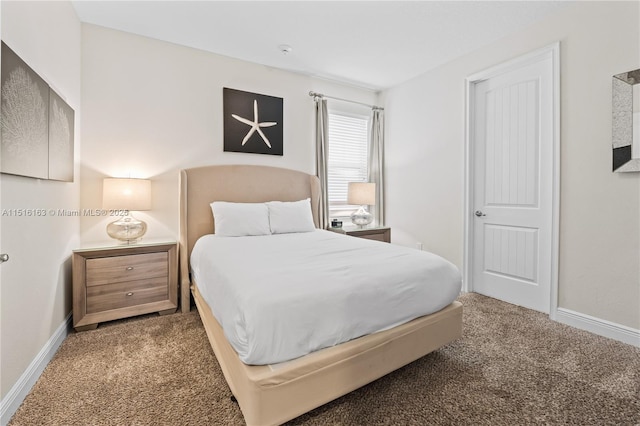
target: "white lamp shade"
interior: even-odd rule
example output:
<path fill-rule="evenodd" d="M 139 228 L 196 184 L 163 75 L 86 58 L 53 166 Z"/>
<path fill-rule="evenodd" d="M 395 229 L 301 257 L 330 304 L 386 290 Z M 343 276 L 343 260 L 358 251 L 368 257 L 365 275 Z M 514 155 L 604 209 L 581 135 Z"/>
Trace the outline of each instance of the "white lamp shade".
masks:
<path fill-rule="evenodd" d="M 348 182 L 348 203 L 354 205 L 375 205 L 376 196 L 375 191 L 375 183 L 357 182 Z"/>
<path fill-rule="evenodd" d="M 146 179 L 120 178 L 105 178 L 103 181 L 103 209 L 118 209 L 134 211 L 151 210 L 151 181 Z"/>

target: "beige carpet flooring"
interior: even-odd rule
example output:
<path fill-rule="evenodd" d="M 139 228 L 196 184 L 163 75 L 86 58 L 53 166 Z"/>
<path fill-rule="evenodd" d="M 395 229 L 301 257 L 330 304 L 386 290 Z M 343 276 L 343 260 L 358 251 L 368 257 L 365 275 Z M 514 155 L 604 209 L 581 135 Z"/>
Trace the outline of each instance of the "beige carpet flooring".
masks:
<path fill-rule="evenodd" d="M 640 349 L 552 322 L 545 315 L 475 294 L 463 294 L 460 299 L 464 305 L 464 333 L 463 338 L 399 370 L 290 422 L 297 425 L 640 425 Z M 12 419 L 9 425 L 242 425 L 243 420 L 238 406 L 229 399 L 231 395 L 210 347 L 195 307 L 191 313 L 161 317 L 153 315 L 102 324 L 97 330 L 72 334 L 64 341 L 56 355 Z"/>

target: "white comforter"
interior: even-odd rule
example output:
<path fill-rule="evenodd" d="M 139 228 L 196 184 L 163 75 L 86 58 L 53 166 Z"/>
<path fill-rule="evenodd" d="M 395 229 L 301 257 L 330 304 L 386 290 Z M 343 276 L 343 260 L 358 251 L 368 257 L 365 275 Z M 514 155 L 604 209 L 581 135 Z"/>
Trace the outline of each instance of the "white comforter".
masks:
<path fill-rule="evenodd" d="M 191 259 L 192 273 L 199 290 L 223 329 L 227 338 L 245 364 L 273 364 L 296 358 L 311 352 L 401 324 L 423 315 L 438 311 L 456 299 L 461 287 L 461 275 L 453 264 L 434 254 L 404 247 L 319 230 L 315 232 L 243 237 L 222 237 L 207 235 L 199 239 L 193 249 Z"/>

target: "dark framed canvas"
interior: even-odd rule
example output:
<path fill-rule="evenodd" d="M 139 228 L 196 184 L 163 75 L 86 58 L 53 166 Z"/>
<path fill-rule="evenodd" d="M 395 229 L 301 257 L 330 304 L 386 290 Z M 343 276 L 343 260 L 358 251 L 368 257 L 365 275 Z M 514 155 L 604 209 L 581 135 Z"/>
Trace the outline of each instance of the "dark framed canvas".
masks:
<path fill-rule="evenodd" d="M 0 172 L 5 173 L 44 179 L 48 179 L 48 129 L 49 107 L 49 85 L 2 41 L 1 46 L 2 52 L 1 77 L 1 113 Z"/>
<path fill-rule="evenodd" d="M 248 92 L 223 87 L 224 141 L 224 151 L 276 155 L 283 156 L 283 98 L 276 97 Z"/>

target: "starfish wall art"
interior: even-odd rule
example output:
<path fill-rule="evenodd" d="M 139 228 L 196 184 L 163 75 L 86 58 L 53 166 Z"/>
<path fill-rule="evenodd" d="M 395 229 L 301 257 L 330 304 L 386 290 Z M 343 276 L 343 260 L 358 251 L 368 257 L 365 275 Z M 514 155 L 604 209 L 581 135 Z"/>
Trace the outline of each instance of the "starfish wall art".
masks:
<path fill-rule="evenodd" d="M 224 87 L 223 92 L 224 126 L 224 151 L 231 152 L 239 152 L 278 155 L 283 155 L 283 99 L 276 97 L 241 91 Z"/>

